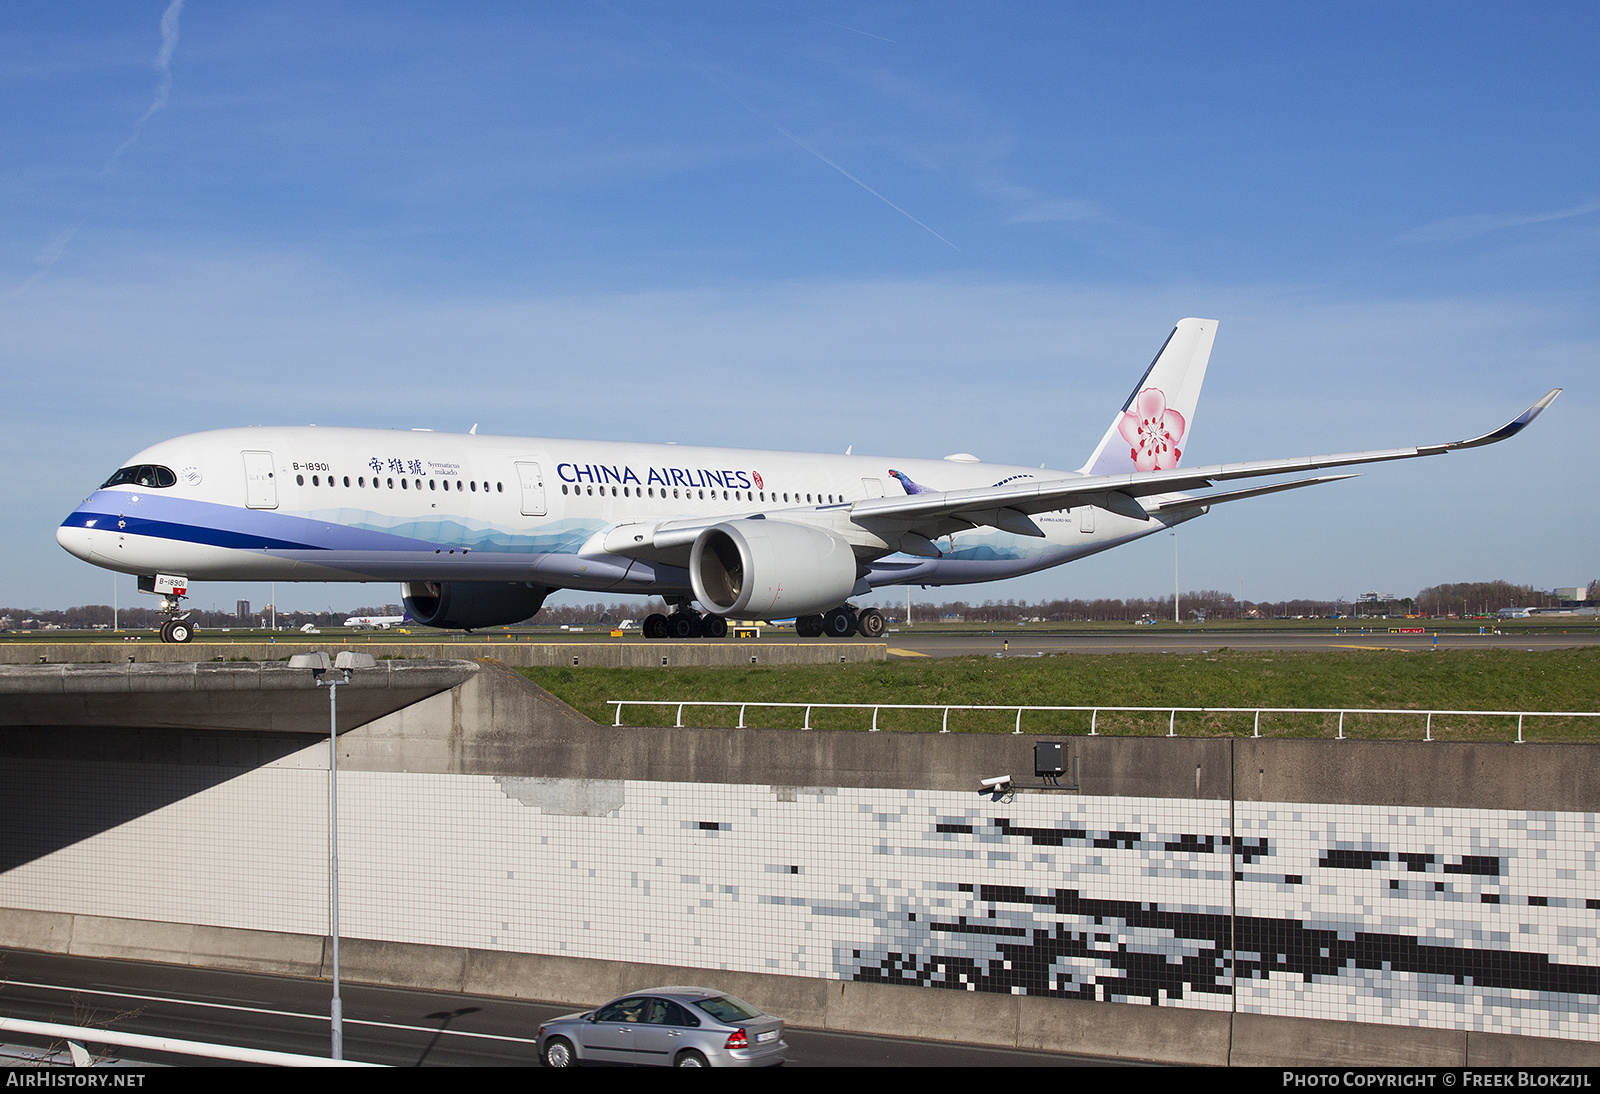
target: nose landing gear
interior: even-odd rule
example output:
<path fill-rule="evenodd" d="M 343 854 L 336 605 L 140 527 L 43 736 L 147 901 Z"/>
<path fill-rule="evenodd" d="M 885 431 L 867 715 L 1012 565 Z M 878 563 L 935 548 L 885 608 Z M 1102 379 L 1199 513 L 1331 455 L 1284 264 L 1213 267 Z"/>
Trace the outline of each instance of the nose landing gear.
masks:
<path fill-rule="evenodd" d="M 185 617 L 166 621 L 160 628 L 160 635 L 163 643 L 187 643 L 191 641 L 193 634 L 193 630 L 187 619 L 187 612 Z"/>
<path fill-rule="evenodd" d="M 138 592 L 154 594 L 161 598 L 157 610 L 167 618 L 160 627 L 160 638 L 165 643 L 187 643 L 191 641 L 195 628 L 188 620 L 191 613 L 183 608 L 182 602 L 188 591 L 188 580 L 182 576 L 157 574 L 137 577 Z"/>

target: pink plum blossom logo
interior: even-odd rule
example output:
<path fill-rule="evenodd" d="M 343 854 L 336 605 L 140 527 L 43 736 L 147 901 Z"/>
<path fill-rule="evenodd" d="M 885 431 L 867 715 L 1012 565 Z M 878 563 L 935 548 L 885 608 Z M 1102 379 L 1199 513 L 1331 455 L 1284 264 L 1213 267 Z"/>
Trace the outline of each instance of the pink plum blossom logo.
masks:
<path fill-rule="evenodd" d="M 1163 391 L 1152 387 L 1139 392 L 1133 402 L 1133 410 L 1125 412 L 1118 425 L 1120 433 L 1130 445 L 1130 455 L 1138 471 L 1164 470 L 1176 467 L 1182 454 L 1178 446 L 1184 437 L 1187 423 L 1180 413 L 1167 407 Z"/>

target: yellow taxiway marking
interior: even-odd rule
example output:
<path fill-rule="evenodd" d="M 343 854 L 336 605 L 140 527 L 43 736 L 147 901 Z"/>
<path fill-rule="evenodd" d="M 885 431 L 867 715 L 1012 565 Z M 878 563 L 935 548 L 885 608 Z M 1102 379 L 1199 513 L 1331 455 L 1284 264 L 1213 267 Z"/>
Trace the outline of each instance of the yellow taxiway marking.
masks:
<path fill-rule="evenodd" d="M 888 647 L 887 654 L 904 657 L 929 657 L 929 654 L 919 652 L 900 648 Z"/>
<path fill-rule="evenodd" d="M 1381 645 L 1335 644 L 1329 643 L 1330 648 L 1341 648 L 1359 650 L 1409 652 L 1413 651 L 1418 647 L 1398 647 Z"/>

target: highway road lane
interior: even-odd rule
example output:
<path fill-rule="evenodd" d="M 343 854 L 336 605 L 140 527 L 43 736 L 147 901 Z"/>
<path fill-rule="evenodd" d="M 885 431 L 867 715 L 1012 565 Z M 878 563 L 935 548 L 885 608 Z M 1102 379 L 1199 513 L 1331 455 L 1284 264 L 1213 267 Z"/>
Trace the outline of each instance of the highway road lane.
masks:
<path fill-rule="evenodd" d="M 324 1056 L 329 1053 L 328 982 L 155 964 L 0 950 L 0 1015 L 39 1021 L 109 1026 L 121 1031 Z M 538 1066 L 534 1041 L 540 1022 L 578 1008 L 556 1004 L 345 983 L 342 987 L 346 1058 L 399 1066 Z M 864 1066 L 1015 1067 L 1099 1065 L 1114 1062 L 1092 1058 L 789 1028 L 789 1066 Z M 133 1056 L 155 1062 L 191 1065 L 203 1062 L 189 1057 Z M 7 1040 L 25 1044 L 28 1039 L 7 1033 Z"/>

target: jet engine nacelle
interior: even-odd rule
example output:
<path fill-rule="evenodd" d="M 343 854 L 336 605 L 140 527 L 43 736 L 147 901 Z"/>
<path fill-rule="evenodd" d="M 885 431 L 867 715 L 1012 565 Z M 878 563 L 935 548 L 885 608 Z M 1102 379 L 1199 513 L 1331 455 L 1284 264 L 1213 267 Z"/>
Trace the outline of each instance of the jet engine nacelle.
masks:
<path fill-rule="evenodd" d="M 470 630 L 522 622 L 536 613 L 541 607 L 549 591 L 546 587 L 521 583 L 491 582 L 408 582 L 402 584 L 402 598 L 408 613 L 419 624 L 437 628 Z"/>
<path fill-rule="evenodd" d="M 770 619 L 819 613 L 843 604 L 855 588 L 858 579 L 856 558 L 849 544 L 837 535 L 806 525 L 771 519 L 747 519 L 725 522 L 703 530 L 693 544 L 689 566 L 692 588 L 701 606 L 716 615 Z"/>

